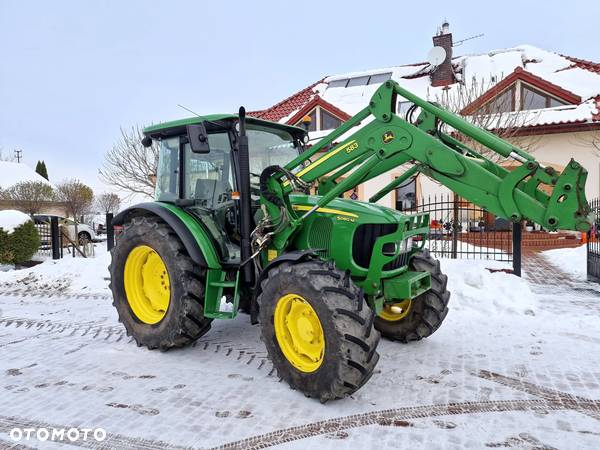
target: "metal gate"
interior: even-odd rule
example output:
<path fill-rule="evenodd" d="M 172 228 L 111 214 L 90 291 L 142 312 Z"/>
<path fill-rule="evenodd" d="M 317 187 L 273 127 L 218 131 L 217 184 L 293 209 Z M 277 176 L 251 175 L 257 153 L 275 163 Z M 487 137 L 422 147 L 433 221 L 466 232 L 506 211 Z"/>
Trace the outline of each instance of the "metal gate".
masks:
<path fill-rule="evenodd" d="M 588 280 L 598 282 L 600 283 L 600 198 L 597 198 L 590 201 L 589 204 L 591 208 L 593 216 L 593 220 L 592 229 L 588 232 L 587 247 L 587 276 Z"/>
<path fill-rule="evenodd" d="M 421 198 L 414 208 L 406 211 L 426 212 L 430 213 L 430 233 L 426 246 L 436 257 L 443 258 L 484 259 L 500 261 L 512 264 L 514 274 L 521 276 L 521 226 L 513 226 L 512 222 L 497 218 L 482 208 L 463 200 L 453 193 Z"/>

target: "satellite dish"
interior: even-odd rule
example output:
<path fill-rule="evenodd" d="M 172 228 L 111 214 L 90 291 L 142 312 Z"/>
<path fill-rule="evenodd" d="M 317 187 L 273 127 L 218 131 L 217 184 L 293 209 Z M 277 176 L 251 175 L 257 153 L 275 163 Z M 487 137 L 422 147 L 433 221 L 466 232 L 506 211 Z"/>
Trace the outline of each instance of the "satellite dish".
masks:
<path fill-rule="evenodd" d="M 427 61 L 433 66 L 439 66 L 446 58 L 446 52 L 444 48 L 439 46 L 434 46 L 429 52 L 427 56 Z"/>

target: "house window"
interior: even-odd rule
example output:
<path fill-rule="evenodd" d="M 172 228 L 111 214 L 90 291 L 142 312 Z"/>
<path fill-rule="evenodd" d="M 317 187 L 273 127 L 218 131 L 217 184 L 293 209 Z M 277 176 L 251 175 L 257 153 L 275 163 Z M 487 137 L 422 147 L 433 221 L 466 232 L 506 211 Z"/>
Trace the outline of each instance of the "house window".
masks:
<path fill-rule="evenodd" d="M 311 119 L 310 125 L 308 131 L 310 132 L 315 131 L 328 130 L 332 130 L 338 127 L 342 124 L 342 120 L 323 109 L 319 106 L 315 107 L 308 115 Z M 304 128 L 304 124 L 301 119 L 294 125 L 299 127 Z"/>
<path fill-rule="evenodd" d="M 361 76 L 350 78 L 335 80 L 328 82 L 328 88 L 345 87 L 349 87 L 380 84 L 390 79 L 391 79 L 392 72 L 387 72 L 378 74 Z"/>
<path fill-rule="evenodd" d="M 317 129 L 317 118 L 316 120 L 317 114 L 315 113 L 317 113 L 316 109 L 307 115 L 311 118 L 311 120 L 310 125 L 308 131 L 316 131 Z"/>
<path fill-rule="evenodd" d="M 392 72 L 388 72 L 386 73 L 371 75 L 371 76 L 368 82 L 369 85 L 378 84 L 380 84 L 390 79 L 391 79 Z"/>
<path fill-rule="evenodd" d="M 401 185 L 395 189 L 395 209 L 399 211 L 406 211 L 413 210 L 417 207 L 416 190 L 416 177 L 412 177 L 411 179 L 405 182 Z"/>
<path fill-rule="evenodd" d="M 522 83 L 521 88 L 521 110 L 533 110 L 565 105 L 566 103 L 561 101 L 542 92 L 532 88 Z"/>
<path fill-rule="evenodd" d="M 515 110 L 515 89 L 514 85 L 509 88 L 500 94 L 488 103 L 483 107 L 483 112 L 486 114 L 503 113 L 510 112 Z"/>
<path fill-rule="evenodd" d="M 519 110 L 523 111 L 530 110 L 535 110 L 565 105 L 568 103 L 551 96 L 542 91 L 536 89 L 522 82 L 518 81 L 483 106 L 480 111 L 484 114 L 506 113 Z"/>
<path fill-rule="evenodd" d="M 345 88 L 348 82 L 348 79 L 340 79 L 342 80 L 337 80 L 331 81 L 328 83 L 328 87 L 331 88 L 339 87 L 343 87 Z"/>
<path fill-rule="evenodd" d="M 334 129 L 338 127 L 342 124 L 341 120 L 322 109 L 320 109 L 321 117 L 321 130 L 330 130 Z"/>
<path fill-rule="evenodd" d="M 369 76 L 359 76 L 361 77 L 350 78 L 348 82 L 347 87 L 351 87 L 365 85 L 369 82 Z"/>

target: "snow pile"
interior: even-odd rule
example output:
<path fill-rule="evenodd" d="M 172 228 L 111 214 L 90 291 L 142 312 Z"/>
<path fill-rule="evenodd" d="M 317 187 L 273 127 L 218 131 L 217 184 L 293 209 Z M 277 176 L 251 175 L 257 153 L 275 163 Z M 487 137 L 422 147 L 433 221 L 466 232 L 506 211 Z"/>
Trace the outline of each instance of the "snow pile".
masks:
<path fill-rule="evenodd" d="M 578 280 L 586 280 L 587 276 L 587 249 L 585 245 L 574 248 L 567 248 L 548 250 L 541 253 L 541 255 L 549 261 L 554 266 Z"/>
<path fill-rule="evenodd" d="M 471 311 L 487 315 L 503 314 L 534 315 L 538 310 L 537 300 L 525 280 L 514 275 L 503 272 L 489 272 L 488 268 L 498 269 L 502 268 L 509 269 L 507 265 L 492 261 L 457 259 L 440 259 L 442 271 L 448 276 L 448 289 L 451 293 L 451 306 L 453 310 L 464 311 Z"/>
<path fill-rule="evenodd" d="M 31 268 L 4 272 L 0 272 L 0 287 L 10 287 L 32 292 L 86 294 L 110 294 L 108 287 L 109 274 L 107 268 L 110 262 L 110 255 L 106 250 L 105 245 L 101 244 L 95 247 L 96 257 L 82 258 L 73 258 L 67 255 L 62 260 L 50 260 Z"/>
<path fill-rule="evenodd" d="M 6 232 L 10 234 L 17 228 L 27 222 L 31 220 L 30 216 L 22 212 L 15 210 L 5 210 L 0 212 L 0 228 Z"/>
<path fill-rule="evenodd" d="M 42 182 L 51 186 L 53 185 L 28 166 L 22 163 L 9 162 L 5 161 L 0 161 L 0 188 L 5 189 L 9 188 L 20 182 Z"/>

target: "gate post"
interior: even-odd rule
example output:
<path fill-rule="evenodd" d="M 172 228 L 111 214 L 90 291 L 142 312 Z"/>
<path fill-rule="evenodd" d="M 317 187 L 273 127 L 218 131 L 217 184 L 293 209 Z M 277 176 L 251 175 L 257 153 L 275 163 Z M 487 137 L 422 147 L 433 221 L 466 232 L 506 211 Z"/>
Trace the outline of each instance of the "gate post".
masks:
<path fill-rule="evenodd" d="M 51 216 L 50 221 L 50 233 L 51 239 L 52 259 L 57 260 L 61 258 L 61 245 L 60 232 L 58 224 L 58 217 L 54 216 Z"/>
<path fill-rule="evenodd" d="M 106 216 L 106 222 L 107 244 L 107 251 L 111 251 L 114 246 L 114 227 L 112 223 L 113 218 L 113 214 L 111 213 L 107 213 Z"/>
<path fill-rule="evenodd" d="M 458 197 L 455 192 L 453 195 L 453 219 L 452 224 L 453 222 L 452 233 L 452 248 L 451 259 L 457 259 L 457 246 L 459 226 L 461 225 L 459 221 L 459 208 Z"/>
<path fill-rule="evenodd" d="M 513 273 L 521 278 L 521 266 L 522 252 L 521 243 L 522 233 L 521 222 L 512 222 L 512 241 L 513 263 Z"/>

